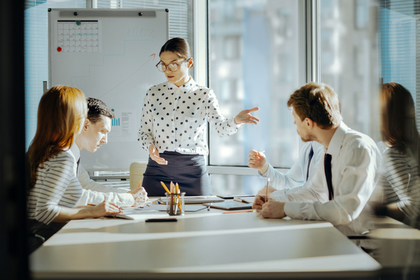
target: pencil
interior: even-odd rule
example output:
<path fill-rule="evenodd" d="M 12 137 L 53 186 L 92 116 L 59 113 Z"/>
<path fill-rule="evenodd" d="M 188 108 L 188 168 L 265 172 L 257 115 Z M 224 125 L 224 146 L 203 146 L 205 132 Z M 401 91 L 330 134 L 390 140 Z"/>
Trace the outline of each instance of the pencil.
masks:
<path fill-rule="evenodd" d="M 139 189 L 141 186 L 141 180 L 139 178 L 138 187 Z"/>
<path fill-rule="evenodd" d="M 268 202 L 268 190 L 270 178 L 267 178 L 266 194 L 266 200 L 265 198 L 266 201 L 264 202 Z"/>
<path fill-rule="evenodd" d="M 176 191 L 178 195 L 178 205 L 180 209 L 181 212 L 182 210 L 180 196 L 180 191 L 178 183 L 176 183 Z"/>
<path fill-rule="evenodd" d="M 175 188 L 175 186 L 171 180 L 170 185 L 170 190 L 172 195 L 171 196 L 171 208 L 174 212 L 174 214 L 176 214 L 178 210 L 177 196 L 178 198 Z M 173 195 L 177 195 L 175 197 L 175 199 Z M 174 204 L 176 205 L 173 205 Z"/>
<path fill-rule="evenodd" d="M 253 209 L 248 209 L 250 210 L 245 210 L 233 211 L 223 212 L 223 214 L 229 214 L 238 213 L 242 213 L 253 212 Z"/>
<path fill-rule="evenodd" d="M 170 192 L 164 183 L 162 181 L 160 182 L 162 186 L 169 195 L 170 193 Z"/>

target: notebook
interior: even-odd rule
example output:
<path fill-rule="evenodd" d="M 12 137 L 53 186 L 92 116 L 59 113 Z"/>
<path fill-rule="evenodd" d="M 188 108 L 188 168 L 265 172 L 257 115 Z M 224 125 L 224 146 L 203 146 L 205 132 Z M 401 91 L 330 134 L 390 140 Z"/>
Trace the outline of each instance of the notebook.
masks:
<path fill-rule="evenodd" d="M 240 202 L 232 201 L 223 201 L 225 202 L 215 203 L 204 203 L 203 205 L 212 207 L 213 208 L 227 210 L 234 210 L 251 209 L 253 205 Z"/>

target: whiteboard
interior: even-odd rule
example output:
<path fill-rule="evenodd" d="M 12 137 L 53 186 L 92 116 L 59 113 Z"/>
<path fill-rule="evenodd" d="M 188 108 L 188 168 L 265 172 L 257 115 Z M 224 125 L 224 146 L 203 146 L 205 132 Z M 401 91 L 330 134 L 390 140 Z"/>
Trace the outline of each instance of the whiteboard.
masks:
<path fill-rule="evenodd" d="M 60 84 L 79 88 L 85 93 L 86 97 L 94 97 L 100 99 L 106 103 L 108 107 L 114 110 L 115 117 L 112 121 L 112 128 L 108 136 L 108 143 L 104 145 L 93 154 L 83 150 L 81 154 L 81 162 L 86 170 L 111 170 L 115 171 L 128 170 L 131 163 L 135 161 L 147 161 L 148 153 L 142 149 L 138 139 L 138 131 L 140 127 L 141 113 L 144 97 L 148 88 L 165 80 L 165 76 L 154 67 L 159 60 L 159 52 L 161 47 L 168 39 L 168 10 L 102 9 L 49 9 L 49 87 Z"/>

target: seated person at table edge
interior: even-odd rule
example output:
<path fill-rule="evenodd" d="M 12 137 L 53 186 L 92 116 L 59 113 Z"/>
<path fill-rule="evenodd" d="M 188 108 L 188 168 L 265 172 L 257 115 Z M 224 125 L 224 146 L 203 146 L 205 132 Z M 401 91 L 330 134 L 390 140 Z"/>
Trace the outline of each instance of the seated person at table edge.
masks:
<path fill-rule="evenodd" d="M 76 160 L 70 148 L 74 142 L 75 137 L 82 130 L 87 114 L 87 103 L 84 95 L 78 88 L 63 86 L 54 86 L 43 95 L 39 103 L 36 134 L 28 150 L 27 155 L 29 176 L 28 180 L 27 203 L 28 226 L 29 232 L 29 251 L 31 252 L 64 226 L 67 221 L 74 219 L 102 217 L 122 212 L 115 204 L 104 201 L 95 206 L 88 206 L 81 208 L 74 208 L 82 193 L 82 188 L 76 176 L 77 165 Z"/>
<path fill-rule="evenodd" d="M 346 235 L 357 235 L 367 232 L 373 226 L 366 206 L 373 192 L 378 181 L 379 175 L 377 171 L 380 166 L 382 160 L 380 152 L 374 141 L 369 137 L 348 127 L 342 121 L 338 96 L 328 85 L 311 82 L 303 86 L 292 94 L 289 99 L 287 105 L 292 108 L 292 113 L 297 130 L 303 141 L 317 141 L 325 147 L 324 157 L 321 161 L 310 188 L 302 189 L 298 191 L 309 195 L 327 189 L 327 202 L 323 203 L 314 198 L 314 202 L 281 202 L 271 199 L 266 203 L 262 202 L 254 207 L 264 218 L 282 218 L 288 216 L 293 219 L 322 220 L 330 222 L 338 229 Z"/>
<path fill-rule="evenodd" d="M 289 169 L 287 173 L 282 173 L 276 170 L 268 163 L 265 154 L 252 150 L 249 155 L 248 166 L 258 170 L 259 175 L 270 180 L 268 189 L 267 193 L 266 191 L 267 186 L 265 186 L 257 193 L 265 198 L 266 192 L 269 196 L 279 201 L 298 201 L 313 200 L 313 196 L 307 197 L 294 193 L 300 189 L 309 187 L 318 167 L 320 160 L 323 155 L 324 149 L 322 145 L 314 141 L 311 141 L 304 144 L 300 150 L 298 161 Z"/>
<path fill-rule="evenodd" d="M 380 204 L 375 206 L 377 215 L 387 215 L 414 227 L 420 228 L 419 220 L 420 210 L 420 169 L 419 163 L 420 149 L 420 137 L 417 128 L 414 102 L 411 93 L 404 87 L 397 83 L 387 83 L 382 86 L 380 94 L 380 125 L 383 150 L 382 151 L 384 161 L 381 168 L 379 184 L 382 188 L 384 197 L 384 201 Z"/>
<path fill-rule="evenodd" d="M 80 133 L 76 136 L 75 141 L 71 148 L 71 151 L 75 157 L 76 161 L 81 162 L 80 151 L 84 149 L 92 153 L 101 147 L 101 145 L 107 143 L 107 135 L 111 130 L 111 121 L 115 114 L 106 105 L 103 101 L 95 98 L 87 98 L 88 110 L 87 119 Z M 119 206 L 143 206 L 148 200 L 145 190 L 141 187 L 135 191 L 127 191 L 125 188 L 117 189 L 97 183 L 91 180 L 87 172 L 79 162 L 77 175 L 80 183 L 83 188 L 82 194 L 75 207 L 86 205 L 88 201 L 93 204 L 97 204 L 101 202 L 105 199 Z"/>

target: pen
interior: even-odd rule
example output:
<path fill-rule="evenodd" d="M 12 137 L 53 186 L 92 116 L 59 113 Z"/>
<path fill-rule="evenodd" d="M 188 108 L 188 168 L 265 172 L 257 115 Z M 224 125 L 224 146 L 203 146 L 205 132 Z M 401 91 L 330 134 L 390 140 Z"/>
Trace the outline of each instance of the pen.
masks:
<path fill-rule="evenodd" d="M 170 194 L 170 192 L 164 183 L 162 181 L 160 182 L 163 187 L 168 194 Z"/>
<path fill-rule="evenodd" d="M 253 212 L 253 209 L 248 209 L 250 210 L 245 210 L 233 211 L 223 212 L 223 214 L 229 214 L 238 213 L 242 213 Z"/>
<path fill-rule="evenodd" d="M 265 200 L 267 200 L 264 202 L 268 202 L 268 190 L 270 178 L 267 178 L 266 194 L 266 196 Z"/>

